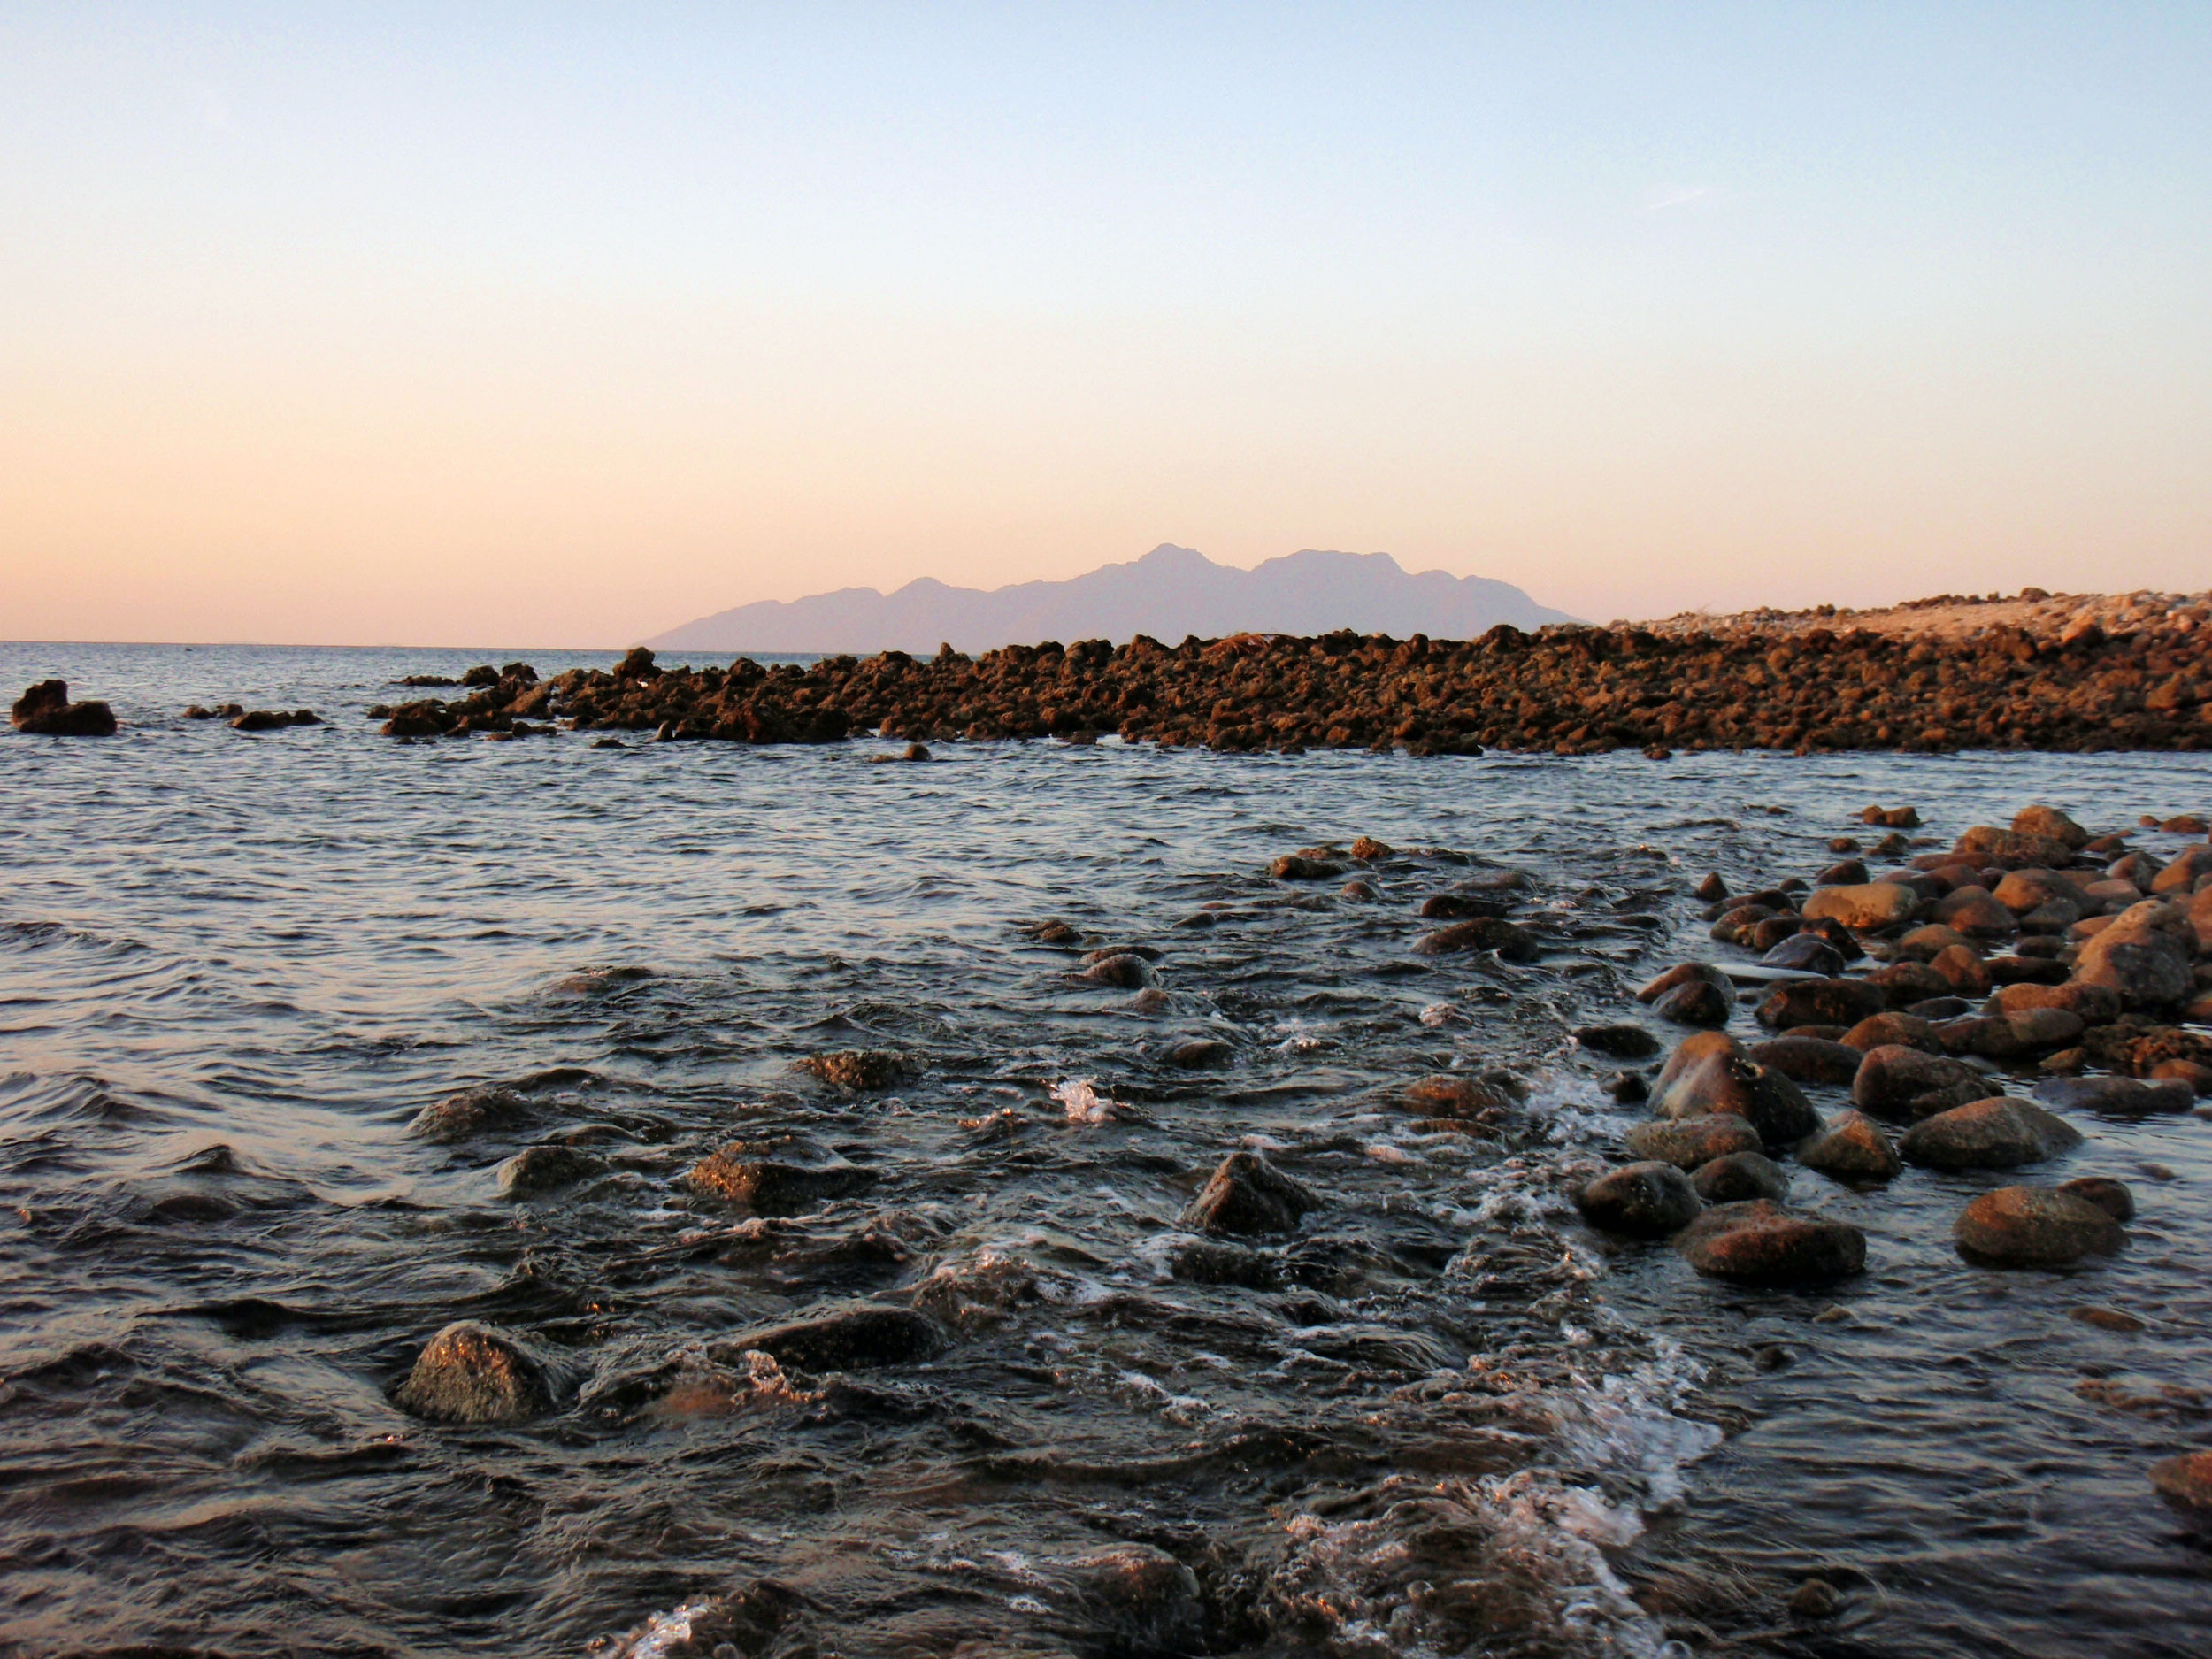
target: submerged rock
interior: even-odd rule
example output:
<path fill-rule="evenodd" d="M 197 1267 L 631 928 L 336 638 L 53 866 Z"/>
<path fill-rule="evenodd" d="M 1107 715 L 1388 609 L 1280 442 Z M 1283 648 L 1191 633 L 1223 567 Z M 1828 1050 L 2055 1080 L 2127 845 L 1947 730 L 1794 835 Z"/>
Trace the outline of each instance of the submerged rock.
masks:
<path fill-rule="evenodd" d="M 1847 1110 L 1831 1120 L 1820 1133 L 1801 1144 L 1795 1156 L 1807 1167 L 1844 1180 L 1888 1181 L 1901 1172 L 1903 1165 L 1899 1153 L 1879 1125 L 1862 1112 Z"/>
<path fill-rule="evenodd" d="M 1702 1204 L 1686 1173 L 1671 1163 L 1649 1160 L 1624 1165 L 1591 1181 L 1576 1194 L 1577 1204 L 1593 1225 L 1609 1231 L 1640 1236 L 1661 1236 L 1678 1230 L 1698 1215 Z"/>
<path fill-rule="evenodd" d="M 1864 1234 L 1849 1224 L 1793 1210 L 1766 1200 L 1756 1200 L 1711 1208 L 1690 1225 L 1676 1240 L 1677 1248 L 1697 1271 L 1743 1283 L 1773 1286 L 1823 1282 L 1862 1272 L 1865 1259 Z"/>
<path fill-rule="evenodd" d="M 2082 1135 L 2062 1119 L 2027 1102 L 2007 1097 L 1976 1101 L 1926 1118 L 1905 1134 L 1899 1148 L 1908 1162 L 1943 1169 L 2009 1169 L 2058 1156 L 2081 1145 Z"/>
<path fill-rule="evenodd" d="M 851 1091 L 871 1091 L 887 1088 L 904 1077 L 906 1067 L 902 1056 L 882 1050 L 852 1050 L 808 1056 L 795 1063 L 795 1067 L 837 1087 Z"/>
<path fill-rule="evenodd" d="M 565 1145 L 549 1144 L 527 1148 L 499 1166 L 497 1180 L 500 1195 L 521 1200 L 558 1189 L 606 1171 L 604 1161 Z"/>
<path fill-rule="evenodd" d="M 1415 955 L 1429 956 L 1479 950 L 1493 951 L 1503 960 L 1520 963 L 1533 962 L 1540 954 L 1540 945 L 1534 935 L 1523 927 L 1498 917 L 1478 917 L 1434 930 L 1417 938 L 1411 948 Z"/>
<path fill-rule="evenodd" d="M 1156 984 L 1156 976 L 1149 963 L 1133 951 L 1123 951 L 1099 958 L 1076 976 L 1079 979 L 1094 984 L 1133 990 Z"/>
<path fill-rule="evenodd" d="M 767 1217 L 790 1216 L 868 1185 L 876 1179 L 873 1171 L 849 1162 L 832 1148 L 792 1135 L 761 1142 L 731 1142 L 695 1165 L 685 1179 L 694 1190 Z"/>
<path fill-rule="evenodd" d="M 1688 1171 L 1716 1159 L 1739 1151 L 1761 1151 L 1763 1143 L 1755 1128 L 1746 1119 L 1733 1115 L 1708 1115 L 1675 1120 L 1649 1122 L 1634 1125 L 1623 1139 L 1627 1150 L 1639 1160 L 1664 1162 Z"/>
<path fill-rule="evenodd" d="M 2194 1088 L 2183 1079 L 2147 1080 L 2126 1077 L 2099 1076 L 2048 1079 L 2036 1084 L 2033 1093 L 2039 1099 L 2059 1107 L 2087 1110 L 2108 1115 L 2134 1117 L 2188 1111 L 2193 1104 Z"/>
<path fill-rule="evenodd" d="M 2088 1253 L 2114 1254 L 2125 1240 L 2120 1225 L 2107 1211 L 2074 1193 L 2014 1185 L 1980 1194 L 1965 1208 L 1955 1225 L 1954 1237 L 1962 1253 L 1977 1261 L 2003 1266 L 2047 1266 L 2068 1263 Z"/>
<path fill-rule="evenodd" d="M 2212 1524 L 2212 1451 L 2200 1451 L 2164 1459 L 2150 1467 L 2149 1477 L 2154 1488 L 2162 1499 L 2195 1522 Z"/>
<path fill-rule="evenodd" d="M 552 1402 L 552 1388 L 547 1368 L 517 1339 L 489 1325 L 465 1320 L 446 1325 L 428 1342 L 393 1398 L 404 1410 L 430 1420 L 463 1425 L 505 1424 L 523 1421 L 546 1411 Z"/>
<path fill-rule="evenodd" d="M 453 1144 L 482 1135 L 508 1132 L 526 1125 L 535 1115 L 531 1103 L 511 1089 L 496 1087 L 468 1089 L 424 1107 L 410 1123 L 410 1133 L 438 1143 Z"/>
<path fill-rule="evenodd" d="M 1603 1025 L 1580 1027 L 1573 1033 L 1578 1044 L 1586 1049 L 1614 1058 L 1634 1059 L 1647 1057 L 1660 1052 L 1663 1046 L 1658 1039 L 1640 1026 L 1627 1025 Z"/>
<path fill-rule="evenodd" d="M 1167 1049 L 1163 1057 L 1168 1064 L 1182 1069 L 1206 1069 L 1227 1064 L 1234 1056 L 1233 1045 L 1223 1040 L 1213 1038 L 1194 1038 L 1175 1043 Z"/>
<path fill-rule="evenodd" d="M 1758 1199 L 1785 1202 L 1790 1189 L 1790 1178 L 1784 1169 L 1756 1150 L 1740 1150 L 1715 1158 L 1691 1171 L 1692 1185 L 1703 1202 L 1717 1205 Z"/>
<path fill-rule="evenodd" d="M 2187 1001 L 2193 990 L 2189 952 L 2180 935 L 2188 924 L 2181 911 L 2159 901 L 2148 900 L 2129 907 L 2083 945 L 2072 978 L 2076 983 L 2102 987 L 2115 993 L 2130 1009 L 2161 1009 Z"/>
<path fill-rule="evenodd" d="M 811 1371 L 863 1369 L 917 1363 L 937 1356 L 946 1347 L 945 1331 L 933 1319 L 910 1309 L 873 1303 L 849 1303 L 813 1313 L 803 1318 L 749 1329 L 710 1344 L 708 1353 L 720 1363 L 748 1352 L 766 1353 L 780 1365 Z"/>
<path fill-rule="evenodd" d="M 1322 1205 L 1319 1196 L 1275 1167 L 1257 1153 L 1240 1149 L 1226 1156 L 1181 1217 L 1181 1225 L 1188 1231 L 1203 1233 L 1263 1234 L 1293 1231 L 1304 1213 Z"/>

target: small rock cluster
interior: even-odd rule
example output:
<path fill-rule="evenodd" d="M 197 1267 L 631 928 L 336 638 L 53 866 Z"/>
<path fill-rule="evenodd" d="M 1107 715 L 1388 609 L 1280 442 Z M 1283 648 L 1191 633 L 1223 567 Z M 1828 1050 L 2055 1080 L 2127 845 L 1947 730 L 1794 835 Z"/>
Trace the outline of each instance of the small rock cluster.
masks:
<path fill-rule="evenodd" d="M 28 734 L 64 736 L 112 736 L 118 725 L 109 703 L 97 701 L 71 702 L 66 681 L 51 679 L 31 687 L 11 706 L 11 722 L 15 728 Z"/>
<path fill-rule="evenodd" d="M 544 680 L 526 663 L 471 670 L 457 699 L 426 698 L 372 710 L 389 735 L 526 734 L 557 721 L 578 730 L 656 732 L 664 738 L 818 744 L 865 733 L 922 741 L 1056 737 L 1080 741 L 1115 732 L 1127 741 L 1228 750 L 1395 748 L 1418 754 L 1479 754 L 1488 748 L 1587 755 L 1622 748 L 1845 750 L 2200 749 L 2212 744 L 2212 631 L 2183 611 L 2141 617 L 2140 626 L 2113 634 L 2091 621 L 2055 633 L 1999 626 L 1942 643 L 1862 630 L 1661 634 L 1640 626 L 1553 626 L 1532 636 L 1505 625 L 1471 642 L 1339 633 L 1310 638 L 1249 634 L 1169 646 L 1149 638 L 1010 647 L 972 658 L 945 649 L 930 659 L 899 651 L 798 665 L 663 668 L 641 647 L 611 671 L 572 669 Z"/>

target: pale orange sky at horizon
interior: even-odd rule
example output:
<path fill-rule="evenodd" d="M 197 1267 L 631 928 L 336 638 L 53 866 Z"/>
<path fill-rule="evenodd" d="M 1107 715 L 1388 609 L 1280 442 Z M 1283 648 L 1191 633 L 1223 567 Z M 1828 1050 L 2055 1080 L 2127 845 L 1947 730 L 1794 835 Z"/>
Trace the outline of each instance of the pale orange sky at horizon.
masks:
<path fill-rule="evenodd" d="M 2212 330 L 2200 303 L 2211 198 L 2200 27 L 2085 42 L 2060 12 L 1996 42 L 1970 28 L 1753 29 L 1724 7 L 1709 31 L 1323 14 L 1303 36 L 1148 12 L 1107 37 L 1040 22 L 879 28 L 835 7 L 821 15 L 612 32 L 417 19 L 401 32 L 243 12 L 221 30 L 149 13 L 104 25 L 58 9 L 0 28 L 0 638 L 614 648 L 748 601 L 933 577 L 969 587 L 1071 576 L 1172 541 L 1240 566 L 1308 547 L 1392 552 L 1405 567 L 1490 576 L 1594 620 L 1759 604 L 1871 603 L 1947 592 L 2212 587 Z"/>

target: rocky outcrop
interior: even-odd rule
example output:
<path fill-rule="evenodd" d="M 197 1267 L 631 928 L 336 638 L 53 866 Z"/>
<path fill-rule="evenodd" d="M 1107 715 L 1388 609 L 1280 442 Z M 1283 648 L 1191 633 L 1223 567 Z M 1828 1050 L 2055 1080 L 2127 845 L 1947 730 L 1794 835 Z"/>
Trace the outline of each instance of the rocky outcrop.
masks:
<path fill-rule="evenodd" d="M 118 725 L 109 703 L 98 701 L 70 702 L 66 682 L 57 678 L 30 687 L 11 707 L 11 721 L 15 728 L 28 734 L 57 736 L 112 736 Z"/>

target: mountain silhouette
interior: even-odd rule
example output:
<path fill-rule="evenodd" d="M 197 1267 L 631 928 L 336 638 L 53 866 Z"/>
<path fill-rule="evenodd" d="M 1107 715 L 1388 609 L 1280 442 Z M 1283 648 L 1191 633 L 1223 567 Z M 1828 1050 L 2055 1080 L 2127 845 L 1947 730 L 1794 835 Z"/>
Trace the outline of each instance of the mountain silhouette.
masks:
<path fill-rule="evenodd" d="M 1511 583 L 1441 572 L 1408 572 L 1389 555 L 1307 550 L 1266 561 L 1249 571 L 1216 564 L 1195 550 L 1164 543 L 1136 561 L 1110 565 L 1071 580 L 1014 584 L 985 592 L 920 578 L 887 595 L 869 588 L 850 588 L 787 602 L 762 601 L 703 618 L 643 641 L 656 649 L 777 653 L 869 653 L 893 649 L 933 653 L 942 641 L 969 654 L 1014 643 L 1105 638 L 1119 644 L 1141 633 L 1173 644 L 1192 634 L 1210 638 L 1242 632 L 1317 634 L 1344 628 L 1406 637 L 1418 632 L 1440 639 L 1474 638 L 1502 621 L 1526 629 L 1575 618 L 1538 604 Z"/>

